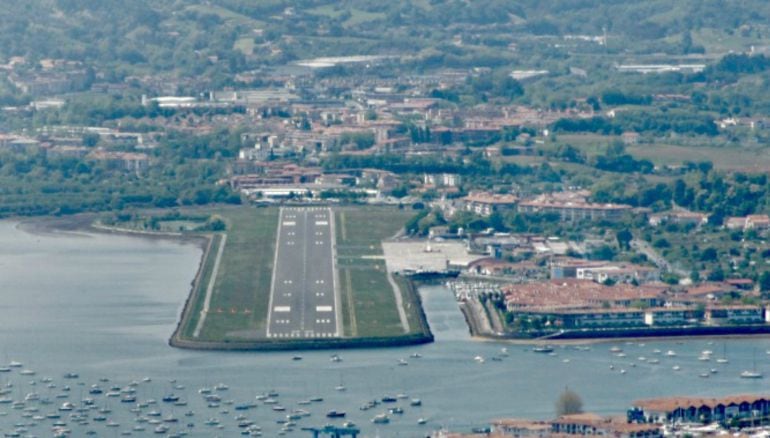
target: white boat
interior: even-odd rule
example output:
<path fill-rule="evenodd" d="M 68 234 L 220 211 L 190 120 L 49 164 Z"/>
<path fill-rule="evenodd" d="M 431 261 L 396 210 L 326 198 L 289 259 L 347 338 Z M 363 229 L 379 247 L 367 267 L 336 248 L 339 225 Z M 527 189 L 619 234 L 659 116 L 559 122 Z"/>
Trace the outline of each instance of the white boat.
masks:
<path fill-rule="evenodd" d="M 375 424 L 388 424 L 390 421 L 389 417 L 385 414 L 379 414 L 372 418 L 371 422 Z"/>
<path fill-rule="evenodd" d="M 763 374 L 762 373 L 757 371 L 756 368 L 756 350 L 754 353 L 753 367 L 751 371 L 746 370 L 741 373 L 739 377 L 746 379 L 759 379 L 763 378 Z"/>
<path fill-rule="evenodd" d="M 672 368 L 672 370 L 677 371 L 678 371 L 682 368 L 680 366 L 676 365 L 675 364 Z"/>
<path fill-rule="evenodd" d="M 675 352 L 672 350 L 668 350 L 665 355 L 669 357 L 673 357 L 677 356 L 676 352 Z"/>
<path fill-rule="evenodd" d="M 427 420 L 423 418 L 419 418 L 417 422 L 419 425 L 423 425 L 427 423 Z"/>
<path fill-rule="evenodd" d="M 399 358 L 398 365 L 401 366 L 407 366 L 408 364 L 408 363 L 405 359 L 401 358 L 400 360 Z"/>
<path fill-rule="evenodd" d="M 660 362 L 660 360 L 656 358 L 651 358 L 653 359 L 649 359 L 647 362 L 651 364 L 659 364 Z"/>
<path fill-rule="evenodd" d="M 485 361 L 485 359 L 481 356 L 476 356 L 475 355 L 474 360 L 479 363 L 484 363 Z"/>
<path fill-rule="evenodd" d="M 721 358 L 716 359 L 716 362 L 721 364 L 725 364 L 729 362 L 726 356 L 726 344 L 727 343 L 723 344 L 723 353 Z"/>

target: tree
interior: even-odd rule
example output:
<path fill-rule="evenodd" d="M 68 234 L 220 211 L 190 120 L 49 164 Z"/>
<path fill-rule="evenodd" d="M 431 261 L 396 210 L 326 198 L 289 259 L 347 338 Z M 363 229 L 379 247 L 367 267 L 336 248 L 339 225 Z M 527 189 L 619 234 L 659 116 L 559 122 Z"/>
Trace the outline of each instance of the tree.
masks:
<path fill-rule="evenodd" d="M 623 250 L 630 250 L 630 242 L 632 241 L 633 237 L 632 233 L 628 229 L 624 229 L 617 232 L 616 236 L 618 243 L 619 247 Z"/>
<path fill-rule="evenodd" d="M 770 291 L 770 272 L 766 271 L 759 276 L 759 286 L 761 291 L 764 292 Z"/>
<path fill-rule="evenodd" d="M 718 266 L 708 274 L 707 279 L 710 281 L 724 281 L 725 277 L 725 274 L 722 268 Z"/>
<path fill-rule="evenodd" d="M 567 388 L 563 391 L 556 402 L 555 408 L 557 417 L 565 415 L 578 414 L 583 412 L 583 402 L 580 396 L 575 392 Z"/>

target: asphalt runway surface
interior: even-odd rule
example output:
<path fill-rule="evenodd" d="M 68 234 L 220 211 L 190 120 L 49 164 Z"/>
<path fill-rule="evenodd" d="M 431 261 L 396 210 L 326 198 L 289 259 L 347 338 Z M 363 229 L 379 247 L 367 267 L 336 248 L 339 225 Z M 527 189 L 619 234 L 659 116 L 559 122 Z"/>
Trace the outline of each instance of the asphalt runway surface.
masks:
<path fill-rule="evenodd" d="M 278 228 L 267 331 L 267 338 L 289 339 L 328 338 L 341 336 L 338 321 L 339 305 L 336 276 L 334 221 L 334 214 L 330 208 L 322 207 L 289 207 L 281 209 Z"/>

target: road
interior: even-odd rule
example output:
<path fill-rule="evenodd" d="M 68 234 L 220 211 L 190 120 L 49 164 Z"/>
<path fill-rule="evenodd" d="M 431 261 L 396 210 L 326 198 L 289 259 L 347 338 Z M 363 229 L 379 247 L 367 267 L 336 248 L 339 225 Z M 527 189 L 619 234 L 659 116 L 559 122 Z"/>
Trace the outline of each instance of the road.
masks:
<path fill-rule="evenodd" d="M 646 241 L 638 239 L 634 239 L 631 243 L 632 247 L 643 254 L 664 272 L 666 271 L 674 273 L 681 277 L 687 277 L 690 275 L 683 270 L 674 267 L 663 257 Z"/>
<path fill-rule="evenodd" d="M 290 338 L 328 338 L 340 336 L 339 301 L 336 274 L 334 222 L 334 216 L 330 208 L 318 207 L 281 208 L 279 221 L 266 337 L 283 339 Z"/>

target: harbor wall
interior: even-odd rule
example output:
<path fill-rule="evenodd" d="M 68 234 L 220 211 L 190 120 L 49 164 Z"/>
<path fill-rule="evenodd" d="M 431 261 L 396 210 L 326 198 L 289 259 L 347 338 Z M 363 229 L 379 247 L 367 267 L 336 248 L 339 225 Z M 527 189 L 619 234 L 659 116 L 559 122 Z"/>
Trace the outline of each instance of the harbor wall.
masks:
<path fill-rule="evenodd" d="M 194 341 L 172 337 L 169 342 L 171 346 L 186 349 L 232 351 L 285 351 L 312 350 L 382 348 L 387 347 L 401 347 L 424 344 L 433 342 L 433 335 L 414 334 L 401 336 L 389 337 L 343 338 L 301 339 L 287 341 L 266 339 L 249 341 L 227 340 L 214 342 L 206 341 Z"/>
<path fill-rule="evenodd" d="M 554 341 L 618 339 L 644 338 L 708 337 L 723 336 L 753 336 L 770 335 L 770 325 L 753 325 L 706 327 L 675 327 L 587 330 L 565 331 L 561 333 L 546 334 L 527 336 L 517 336 L 512 334 L 498 335 L 479 331 L 477 323 L 473 319 L 473 315 L 464 310 L 465 315 L 472 335 L 491 340 L 512 340 L 542 344 L 543 342 Z"/>

